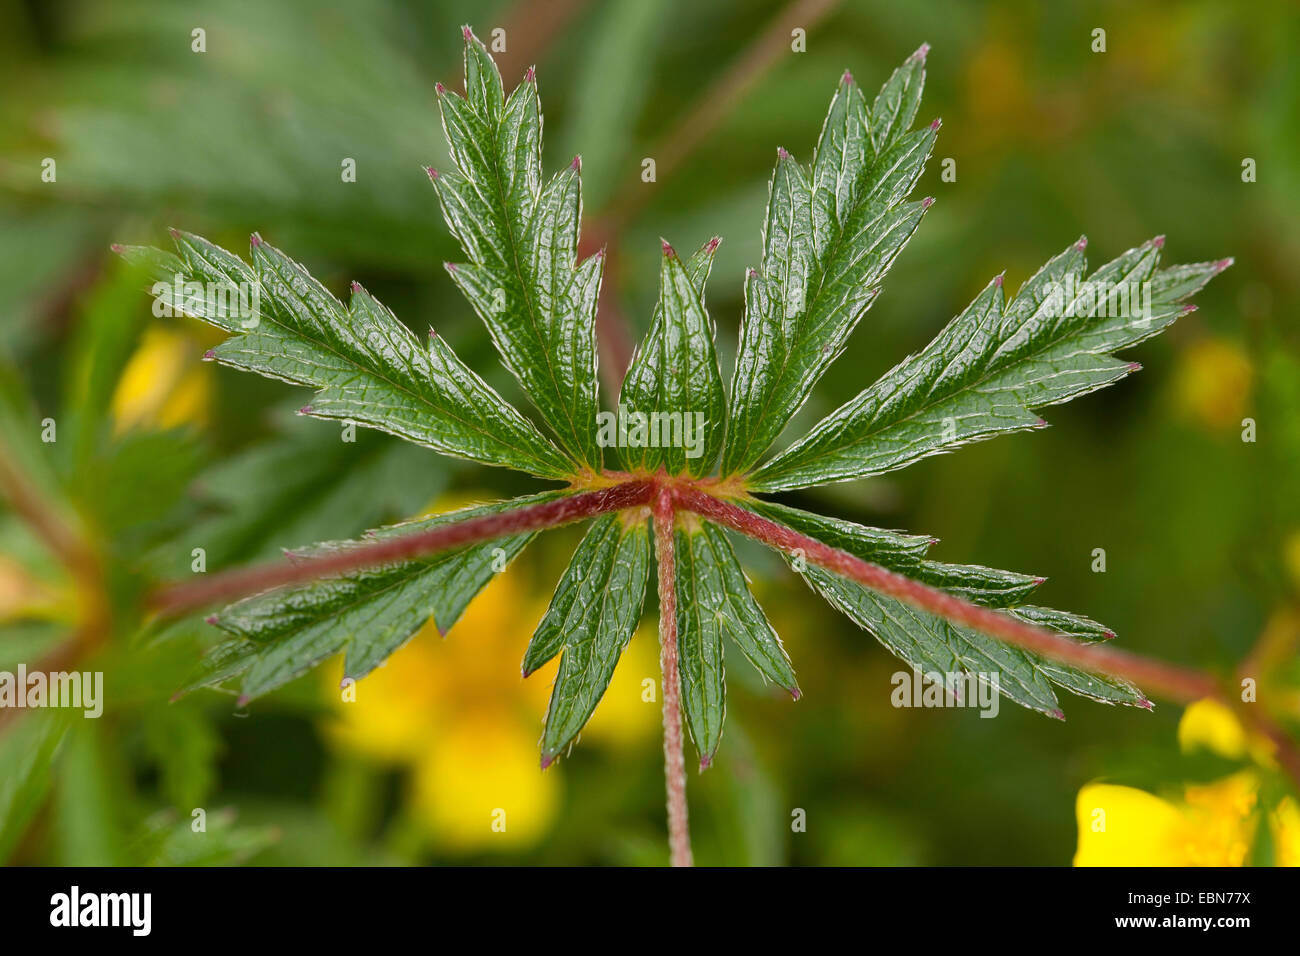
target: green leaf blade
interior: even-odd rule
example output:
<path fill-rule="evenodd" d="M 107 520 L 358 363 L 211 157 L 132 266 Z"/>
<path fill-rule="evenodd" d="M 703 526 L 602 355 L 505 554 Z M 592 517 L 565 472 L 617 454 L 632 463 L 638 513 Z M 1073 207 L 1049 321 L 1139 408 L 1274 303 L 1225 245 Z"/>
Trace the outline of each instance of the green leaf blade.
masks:
<path fill-rule="evenodd" d="M 693 518 L 680 522 L 675 532 L 678 643 L 683 709 L 703 767 L 710 765 L 720 742 L 725 715 L 725 643 L 733 643 L 766 680 L 770 680 L 798 699 L 800 692 L 790 660 L 780 640 L 753 595 L 723 529 Z"/>
<path fill-rule="evenodd" d="M 470 601 L 536 534 L 512 535 L 415 560 L 397 562 L 253 596 L 228 607 L 217 615 L 213 623 L 233 636 L 209 653 L 198 676 L 185 689 L 220 684 L 242 674 L 241 698 L 246 701 L 259 697 L 304 673 L 340 651 L 346 651 L 344 677 L 360 679 L 399 648 L 431 618 L 444 634 L 456 623 Z M 382 539 L 419 532 L 458 521 L 498 513 L 560 497 L 559 493 L 547 493 L 476 507 L 381 529 L 363 541 L 327 542 L 296 553 L 302 556 L 317 556 L 349 550 Z"/>
<path fill-rule="evenodd" d="M 709 765 L 720 743 L 725 716 L 726 696 L 723 633 L 716 611 L 725 588 L 713 566 L 699 563 L 695 540 L 702 530 L 684 527 L 679 523 L 674 532 L 676 616 L 681 703 L 687 726 L 700 758 L 701 769 Z"/>
<path fill-rule="evenodd" d="M 629 524 L 621 515 L 609 514 L 595 520 L 566 568 L 550 605 L 526 651 L 523 668 L 525 678 L 560 652 L 561 660 L 550 700 L 542 741 L 543 765 L 548 765 L 581 731 L 601 700 L 621 656 L 636 629 L 642 609 L 650 565 L 650 544 L 648 524 L 643 518 Z"/>
<path fill-rule="evenodd" d="M 921 352 L 898 365 L 870 387 L 817 424 L 807 436 L 757 470 L 749 483 L 754 490 L 771 492 L 859 478 L 901 468 L 919 459 L 999 434 L 1046 426 L 1033 409 L 1065 402 L 1118 381 L 1139 368 L 1110 354 L 1159 333 L 1188 309 L 1181 303 L 1227 265 L 1229 260 L 1157 269 L 1164 240 L 1159 238 L 1130 250 L 1084 279 L 1083 239 L 1050 261 L 1008 302 L 1004 301 L 1001 278 L 996 279 Z"/>
<path fill-rule="evenodd" d="M 429 170 L 449 227 L 459 240 L 470 263 L 449 265 L 451 276 L 488 328 L 505 366 L 521 384 L 565 451 L 578 466 L 597 471 L 602 461 L 596 439 L 597 389 L 595 349 L 595 313 L 604 258 L 600 253 L 579 262 L 577 255 L 582 206 L 578 159 L 543 186 L 541 172 L 541 116 L 535 79 L 532 73 L 502 102 L 500 72 L 479 40 L 466 30 L 466 97 L 438 89 L 443 126 L 457 172 L 442 174 Z"/>
<path fill-rule="evenodd" d="M 1125 681 L 1057 663 L 872 590 L 824 568 L 806 563 L 799 554 L 783 554 L 783 558 L 829 603 L 875 637 L 888 650 L 923 675 L 971 675 L 1020 705 L 1060 719 L 1062 714 L 1053 685 L 1097 701 L 1149 708 L 1150 704 L 1137 688 Z M 1087 617 L 1023 603 L 1043 582 L 1044 578 L 972 565 L 947 564 L 924 558 L 932 539 L 886 532 L 756 499 L 746 499 L 742 506 L 831 546 L 984 607 L 1000 609 L 1021 620 L 1084 643 L 1114 638 L 1113 632 Z"/>
<path fill-rule="evenodd" d="M 923 52 L 919 50 L 891 80 L 896 89 L 876 100 L 883 114 L 877 123 L 861 91 L 847 74 L 834 95 L 810 168 L 806 170 L 781 149 L 770 189 L 761 268 L 749 274 L 739 350 L 731 390 L 731 425 L 721 464 L 724 475 L 744 472 L 754 465 L 806 400 L 821 375 L 842 352 L 850 334 L 878 294 L 885 273 L 916 228 L 929 203 L 904 203 L 932 150 L 939 124 L 908 134 L 924 79 Z"/>
<path fill-rule="evenodd" d="M 669 474 L 688 474 L 696 478 L 709 472 L 717 458 L 726 428 L 726 399 L 714 345 L 714 326 L 703 303 L 703 290 L 719 240 L 711 240 L 684 263 L 665 241 L 663 248 L 659 299 L 650 330 L 632 358 L 621 394 L 618 418 L 609 422 L 617 428 L 624 415 L 631 424 L 625 446 L 621 435 L 614 436 L 627 466 L 653 471 L 663 466 Z"/>
<path fill-rule="evenodd" d="M 406 326 L 356 283 L 347 308 L 299 264 L 255 236 L 252 266 L 197 236 L 176 232 L 177 257 L 157 250 L 126 250 L 127 257 L 149 261 L 164 287 L 158 290 L 172 307 L 233 334 L 209 353 L 209 357 L 226 365 L 319 391 L 302 413 L 325 419 L 354 421 L 455 457 L 521 470 L 545 478 L 564 479 L 572 472 L 572 464 L 536 428 L 460 360 L 445 341 L 433 334 L 424 348 Z M 171 280 L 162 279 L 168 269 L 179 270 Z"/>

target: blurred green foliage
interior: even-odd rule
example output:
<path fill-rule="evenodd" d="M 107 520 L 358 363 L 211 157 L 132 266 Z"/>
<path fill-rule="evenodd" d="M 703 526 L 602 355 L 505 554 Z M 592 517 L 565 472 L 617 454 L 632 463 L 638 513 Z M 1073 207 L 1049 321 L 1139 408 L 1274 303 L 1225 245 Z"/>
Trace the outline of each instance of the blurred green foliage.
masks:
<path fill-rule="evenodd" d="M 211 570 L 415 514 L 442 492 L 517 493 L 510 477 L 467 468 L 374 434 L 343 446 L 331 425 L 287 415 L 303 393 L 228 370 L 205 368 L 212 389 L 200 424 L 121 429 L 113 399 L 148 327 L 187 330 L 179 320 L 153 319 L 142 279 L 109 256 L 109 242 L 157 244 L 172 224 L 236 249 L 255 228 L 338 288 L 355 277 L 416 329 L 431 323 L 505 396 L 519 400 L 479 324 L 436 265 L 455 254 L 421 165 L 446 163 L 432 87 L 460 77 L 460 23 L 507 29 L 506 76 L 536 62 L 547 119 L 549 168 L 582 152 L 588 221 L 616 224 L 609 298 L 637 338 L 648 328 L 661 234 L 685 249 L 722 234 L 709 295 L 726 369 L 734 352 L 744 267 L 757 263 L 766 184 L 778 144 L 806 160 L 830 94 L 846 66 L 870 89 L 923 40 L 932 44 L 924 112 L 945 122 L 919 193 L 939 199 L 848 347 L 790 433 L 828 411 L 920 345 L 1002 268 L 1011 288 L 1081 232 L 1098 262 L 1161 232 L 1176 262 L 1235 256 L 1238 265 L 1200 296 L 1200 310 L 1132 354 L 1147 370 L 1116 388 L 1045 414 L 1054 428 L 973 446 L 888 479 L 839 485 L 804 496 L 822 511 L 942 537 L 935 556 L 1046 574 L 1043 601 L 1106 621 L 1129 649 L 1229 673 L 1300 595 L 1300 144 L 1300 15 L 1284 0 L 1237 6 L 1213 2 L 843 2 L 809 32 L 807 53 L 783 52 L 671 173 L 644 185 L 640 165 L 781 12 L 777 2 L 637 0 L 559 4 L 442 2 L 6 2 L 0 6 L 0 284 L 7 308 L 0 322 L 0 437 L 52 508 L 92 544 L 109 621 L 79 667 L 105 670 L 109 704 L 99 722 L 40 711 L 0 725 L 0 860 L 54 863 L 664 862 L 662 777 L 653 734 L 618 748 L 579 747 L 561 765 L 563 803 L 530 844 L 455 846 L 413 823 L 405 771 L 344 753 L 321 729 L 330 690 L 309 677 L 244 714 L 211 692 L 166 703 L 210 638 L 200 620 L 143 624 L 133 613 L 145 584 L 189 575 L 192 547 L 205 546 Z M 1009 706 L 992 722 L 968 712 L 893 710 L 888 697 L 896 661 L 759 551 L 759 592 L 798 669 L 805 698 L 796 704 L 738 691 L 716 767 L 691 782 L 694 842 L 701 863 L 1064 864 L 1074 851 L 1074 792 L 1097 777 L 1157 791 L 1219 771 L 1178 753 L 1173 706 L 1148 714 L 1078 702 L 1064 725 Z M 86 582 L 65 568 L 12 509 L 0 512 L 0 553 L 22 569 L 21 593 L 50 592 L 41 610 L 0 620 L 0 669 L 56 651 L 87 621 Z M 566 551 L 541 540 L 513 570 L 544 601 Z M 189 840 L 194 808 L 206 808 L 208 840 Z M 39 442 L 44 417 L 58 421 L 58 443 Z M 206 29 L 207 53 L 191 52 L 193 28 Z M 1242 418 L 1256 419 L 1258 441 L 1241 441 Z M 208 347 L 191 328 L 187 364 Z M 43 158 L 57 160 L 57 182 L 41 181 Z M 1097 547 L 1107 550 L 1106 574 L 1089 570 Z M 1300 668 L 1290 664 L 1292 730 Z M 1106 53 L 1090 50 L 1095 27 L 1107 31 Z M 341 181 L 343 158 L 356 160 L 356 182 Z M 1246 157 L 1256 161 L 1257 182 L 1241 181 Z M 956 181 L 940 179 L 943 159 L 955 159 Z"/>

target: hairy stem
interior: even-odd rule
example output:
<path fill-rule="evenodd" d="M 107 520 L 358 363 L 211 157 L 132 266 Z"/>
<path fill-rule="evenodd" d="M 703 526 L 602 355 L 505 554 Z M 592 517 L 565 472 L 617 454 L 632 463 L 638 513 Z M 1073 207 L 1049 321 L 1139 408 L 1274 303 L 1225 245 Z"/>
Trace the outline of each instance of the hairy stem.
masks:
<path fill-rule="evenodd" d="M 363 568 L 427 556 L 442 551 L 496 538 L 556 526 L 607 512 L 650 503 L 656 487 L 651 480 L 634 480 L 602 489 L 580 493 L 492 515 L 488 515 L 393 538 L 322 557 L 233 570 L 185 584 L 171 586 L 157 593 L 151 602 L 160 612 L 172 614 L 265 591 L 275 587 L 328 577 Z"/>
<path fill-rule="evenodd" d="M 654 501 L 653 512 L 658 569 L 659 619 L 661 654 L 665 772 L 671 866 L 692 866 L 693 862 L 689 831 L 683 732 L 680 704 L 680 681 L 678 663 L 674 537 L 674 510 L 670 492 L 663 488 Z"/>
<path fill-rule="evenodd" d="M 1183 703 L 1221 694 L 1219 683 L 1207 673 L 1103 646 L 1085 644 L 990 609 L 979 606 L 866 561 L 689 486 L 677 486 L 672 493 L 680 506 L 786 552 L 801 551 L 807 560 L 849 578 L 873 590 L 1059 662 L 1129 680 L 1162 697 Z"/>

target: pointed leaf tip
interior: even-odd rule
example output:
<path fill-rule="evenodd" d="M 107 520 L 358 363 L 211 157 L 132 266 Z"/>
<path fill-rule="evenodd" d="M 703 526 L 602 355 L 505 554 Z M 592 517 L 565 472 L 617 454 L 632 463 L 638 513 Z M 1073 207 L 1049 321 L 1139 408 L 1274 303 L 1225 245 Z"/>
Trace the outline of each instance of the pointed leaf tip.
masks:
<path fill-rule="evenodd" d="M 1158 235 L 1151 240 L 1151 245 L 1156 249 L 1162 248 L 1165 243 L 1166 237 L 1163 235 Z"/>
<path fill-rule="evenodd" d="M 1079 238 L 1074 247 L 1078 251 L 1082 252 L 1086 249 L 1088 241 L 1086 235 Z"/>
<path fill-rule="evenodd" d="M 350 284 L 350 288 L 352 293 L 356 294 L 362 292 L 362 288 L 359 282 L 353 280 Z"/>
<path fill-rule="evenodd" d="M 1186 315 L 1198 310 L 1198 304 L 1190 303 L 1183 306 L 1180 311 L 1180 315 Z"/>
<path fill-rule="evenodd" d="M 801 699 L 802 695 L 801 691 L 798 687 L 794 687 L 789 691 L 793 701 L 797 701 Z"/>
<path fill-rule="evenodd" d="M 936 131 L 941 128 L 942 124 L 942 120 L 940 117 L 936 117 L 930 124 L 930 129 Z"/>
<path fill-rule="evenodd" d="M 299 409 L 298 414 L 301 415 L 308 415 L 312 413 L 313 409 L 312 405 L 306 405 Z M 286 551 L 286 556 L 290 553 Z"/>
<path fill-rule="evenodd" d="M 778 159 L 783 161 L 789 159 L 790 155 L 788 151 L 783 147 L 778 146 L 777 151 L 778 155 Z"/>
<path fill-rule="evenodd" d="M 702 772 L 708 769 L 711 765 L 711 757 L 705 756 L 700 758 L 699 767 L 699 771 Z"/>
<path fill-rule="evenodd" d="M 571 161 L 570 168 L 577 171 L 581 171 L 581 155 L 579 154 L 574 156 L 573 160 Z"/>
<path fill-rule="evenodd" d="M 1138 707 L 1145 709 L 1153 712 L 1154 706 L 1153 702 L 1144 697 L 1137 703 Z"/>
<path fill-rule="evenodd" d="M 110 250 L 115 254 L 121 254 L 123 250 L 123 246 L 119 243 L 112 243 L 110 246 Z"/>
<path fill-rule="evenodd" d="M 174 227 L 169 227 L 168 230 L 169 235 L 174 239 L 178 239 L 182 236 L 180 230 Z"/>
<path fill-rule="evenodd" d="M 215 625 L 218 623 L 218 615 L 213 614 L 206 617 L 205 620 L 206 624 Z"/>
<path fill-rule="evenodd" d="M 931 48 L 929 44 L 923 42 L 917 50 L 912 55 L 913 59 L 923 61 L 925 60 Z"/>
<path fill-rule="evenodd" d="M 430 180 L 436 182 L 439 176 L 438 170 L 431 166 L 424 167 L 426 173 Z"/>
<path fill-rule="evenodd" d="M 1003 287 L 1005 275 L 1005 271 L 997 276 L 993 280 L 993 284 L 999 288 Z"/>
<path fill-rule="evenodd" d="M 525 75 L 525 82 L 535 82 L 536 79 L 535 66 L 531 65 L 527 69 Z"/>
<path fill-rule="evenodd" d="M 1048 427 L 1048 422 L 1040 416 L 1032 427 L 1037 428 L 1043 428 Z"/>
<path fill-rule="evenodd" d="M 442 96 L 446 94 L 446 89 L 444 84 L 440 82 L 435 83 L 435 91 L 438 96 Z"/>
<path fill-rule="evenodd" d="M 706 250 L 710 253 L 715 252 L 723 239 L 719 236 L 714 236 L 706 245 Z"/>
<path fill-rule="evenodd" d="M 661 239 L 663 256 L 671 257 L 676 255 L 674 250 L 667 240 Z"/>
<path fill-rule="evenodd" d="M 845 85 L 851 85 L 853 82 L 853 77 L 849 69 L 845 69 L 841 78 L 841 82 Z"/>
<path fill-rule="evenodd" d="M 925 197 L 922 201 L 922 209 L 927 210 L 932 206 L 935 201 L 934 197 Z"/>
<path fill-rule="evenodd" d="M 547 770 L 554 762 L 557 756 L 553 754 L 547 754 L 543 753 L 540 759 L 540 769 L 543 771 Z"/>
<path fill-rule="evenodd" d="M 1049 712 L 1049 716 L 1061 721 L 1065 721 L 1065 715 L 1063 711 L 1059 709 Z"/>
<path fill-rule="evenodd" d="M 469 25 L 462 25 L 463 39 L 467 42 L 471 41 L 474 37 L 473 31 Z"/>
<path fill-rule="evenodd" d="M 251 698 L 248 694 L 243 694 L 236 700 L 236 709 L 241 709 L 247 706 L 251 702 Z"/>
<path fill-rule="evenodd" d="M 1142 365 L 1137 362 L 1130 362 L 1127 366 L 1129 372 L 1136 372 L 1142 370 Z"/>
<path fill-rule="evenodd" d="M 258 233 L 255 232 L 250 235 L 250 244 L 254 247 L 258 247 L 264 242 Z"/>
<path fill-rule="evenodd" d="M 214 360 L 216 356 L 215 350 L 209 349 L 203 355 L 202 359 L 209 362 Z"/>

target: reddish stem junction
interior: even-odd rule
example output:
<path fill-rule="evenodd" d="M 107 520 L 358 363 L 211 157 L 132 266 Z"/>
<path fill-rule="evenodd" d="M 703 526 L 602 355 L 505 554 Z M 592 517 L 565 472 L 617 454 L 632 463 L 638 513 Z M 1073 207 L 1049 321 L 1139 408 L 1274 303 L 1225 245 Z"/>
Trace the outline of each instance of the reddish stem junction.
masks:
<path fill-rule="evenodd" d="M 672 477 L 661 472 L 655 475 L 602 474 L 603 487 L 580 489 L 559 498 L 452 523 L 317 558 L 230 571 L 161 591 L 153 602 L 160 611 L 173 614 L 283 586 L 415 558 L 500 537 L 562 525 L 609 512 L 646 507 L 653 516 L 658 569 L 665 761 L 671 858 L 674 865 L 691 865 L 685 786 L 684 745 L 679 686 L 673 529 L 677 511 L 690 512 L 788 553 L 800 552 L 804 559 L 917 608 L 970 627 L 1060 663 L 1132 681 L 1150 693 L 1182 704 L 1211 696 L 1235 703 L 1211 674 L 1095 644 L 1085 644 L 986 607 L 982 607 L 849 554 L 741 507 L 745 492 L 713 480 Z M 1242 715 L 1278 743 L 1283 764 L 1300 779 L 1300 762 L 1285 737 L 1272 732 L 1261 714 Z"/>

